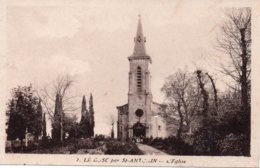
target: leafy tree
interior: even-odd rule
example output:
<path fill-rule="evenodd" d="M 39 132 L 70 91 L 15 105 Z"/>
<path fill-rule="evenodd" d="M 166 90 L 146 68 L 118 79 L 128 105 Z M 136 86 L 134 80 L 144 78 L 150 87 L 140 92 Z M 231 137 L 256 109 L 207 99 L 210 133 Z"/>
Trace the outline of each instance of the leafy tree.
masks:
<path fill-rule="evenodd" d="M 31 133 L 37 136 L 38 134 L 37 128 L 38 124 L 38 116 L 37 107 L 39 103 L 38 97 L 35 94 L 35 90 L 33 90 L 31 85 L 29 86 L 22 86 L 24 87 L 18 86 L 19 87 L 13 89 L 11 93 L 12 94 L 12 98 L 13 99 L 9 100 L 7 112 L 8 121 L 7 122 L 8 127 L 7 130 L 7 139 L 10 140 L 14 140 L 18 138 L 21 142 L 21 148 L 23 151 L 23 140 L 25 137 L 26 130 L 30 133 Z"/>

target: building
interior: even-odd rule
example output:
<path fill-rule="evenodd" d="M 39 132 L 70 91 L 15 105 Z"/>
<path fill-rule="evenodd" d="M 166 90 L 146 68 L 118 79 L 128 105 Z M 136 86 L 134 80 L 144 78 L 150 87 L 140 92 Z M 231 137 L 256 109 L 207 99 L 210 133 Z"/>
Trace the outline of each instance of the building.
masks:
<path fill-rule="evenodd" d="M 165 106 L 155 102 L 153 102 L 153 99 L 150 86 L 151 86 L 151 77 L 149 69 L 149 66 L 152 62 L 152 58 L 146 53 L 145 42 L 146 44 L 146 39 L 143 34 L 141 19 L 140 15 L 136 35 L 134 39 L 134 51 L 132 55 L 128 57 L 129 63 L 130 63 L 129 78 L 128 104 L 123 105 L 117 107 L 118 111 L 118 122 L 117 135 L 119 139 L 124 140 L 134 137 L 167 137 L 166 121 L 158 114 L 166 108 Z"/>

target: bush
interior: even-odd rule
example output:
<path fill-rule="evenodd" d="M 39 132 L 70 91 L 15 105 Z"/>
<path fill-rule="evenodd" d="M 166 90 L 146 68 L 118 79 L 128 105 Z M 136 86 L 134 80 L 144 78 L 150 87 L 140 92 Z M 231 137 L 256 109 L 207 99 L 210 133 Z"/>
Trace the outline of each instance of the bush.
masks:
<path fill-rule="evenodd" d="M 124 155 L 141 155 L 143 154 L 139 149 L 135 143 L 129 142 L 113 141 L 109 141 L 111 142 L 107 142 L 106 145 L 107 151 L 106 149 L 105 154 Z"/>
<path fill-rule="evenodd" d="M 217 132 L 213 131 L 213 129 L 211 128 L 199 128 L 197 132 L 196 131 L 194 135 L 193 150 L 194 154 L 199 155 L 209 155 L 207 156 L 213 155 L 217 155 L 218 153 L 216 149 L 216 141 L 219 139 L 218 134 Z"/>
<path fill-rule="evenodd" d="M 157 138 L 153 139 L 149 145 L 150 145 L 160 150 L 162 150 L 167 153 L 173 155 L 191 155 L 193 154 L 192 150 L 192 146 L 185 142 L 181 139 L 177 139 L 177 138 L 173 136 L 164 139 L 160 138 Z"/>
<path fill-rule="evenodd" d="M 97 147 L 96 144 L 97 143 L 94 143 L 93 139 L 88 139 L 90 138 L 86 139 L 82 139 L 78 140 L 78 144 L 77 148 L 80 149 L 93 149 Z"/>
<path fill-rule="evenodd" d="M 95 142 L 100 141 L 105 141 L 106 139 L 104 135 L 95 135 L 94 140 Z"/>
<path fill-rule="evenodd" d="M 241 156 L 243 155 L 246 156 L 248 152 L 246 148 L 247 144 L 249 141 L 247 140 L 245 135 L 243 134 L 238 135 L 234 135 L 233 133 L 229 134 L 222 140 L 219 140 L 217 143 L 217 147 L 220 152 L 221 155 Z"/>

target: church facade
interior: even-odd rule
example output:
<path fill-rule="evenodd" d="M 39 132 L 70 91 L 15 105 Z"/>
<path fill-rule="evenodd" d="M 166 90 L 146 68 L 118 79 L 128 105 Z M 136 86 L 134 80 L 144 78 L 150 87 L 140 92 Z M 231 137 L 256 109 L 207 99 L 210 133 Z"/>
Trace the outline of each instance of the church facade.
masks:
<path fill-rule="evenodd" d="M 146 53 L 145 42 L 146 44 L 146 39 L 143 34 L 142 25 L 140 15 L 136 35 L 134 39 L 134 51 L 132 55 L 128 57 L 129 63 L 129 80 L 128 103 L 117 107 L 118 113 L 117 135 L 118 139 L 125 140 L 129 138 L 138 137 L 167 137 L 167 132 L 166 121 L 158 114 L 167 108 L 165 106 L 155 102 L 153 102 L 153 97 L 151 91 L 151 75 L 149 69 L 150 64 L 152 63 L 152 58 Z"/>

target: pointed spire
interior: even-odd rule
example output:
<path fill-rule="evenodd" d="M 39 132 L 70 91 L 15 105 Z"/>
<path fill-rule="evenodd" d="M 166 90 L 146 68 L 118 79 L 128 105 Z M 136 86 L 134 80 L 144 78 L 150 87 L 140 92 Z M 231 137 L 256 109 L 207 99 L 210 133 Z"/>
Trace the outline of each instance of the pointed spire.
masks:
<path fill-rule="evenodd" d="M 145 44 L 146 40 L 143 34 L 143 31 L 141 19 L 141 15 L 140 14 L 138 15 L 139 19 L 138 20 L 138 24 L 136 36 L 134 39 L 135 45 L 134 49 L 134 53 L 133 56 L 142 56 L 146 55 L 146 53 Z"/>
<path fill-rule="evenodd" d="M 82 104 L 86 104 L 85 94 L 84 96 L 83 94 L 83 97 Z"/>

